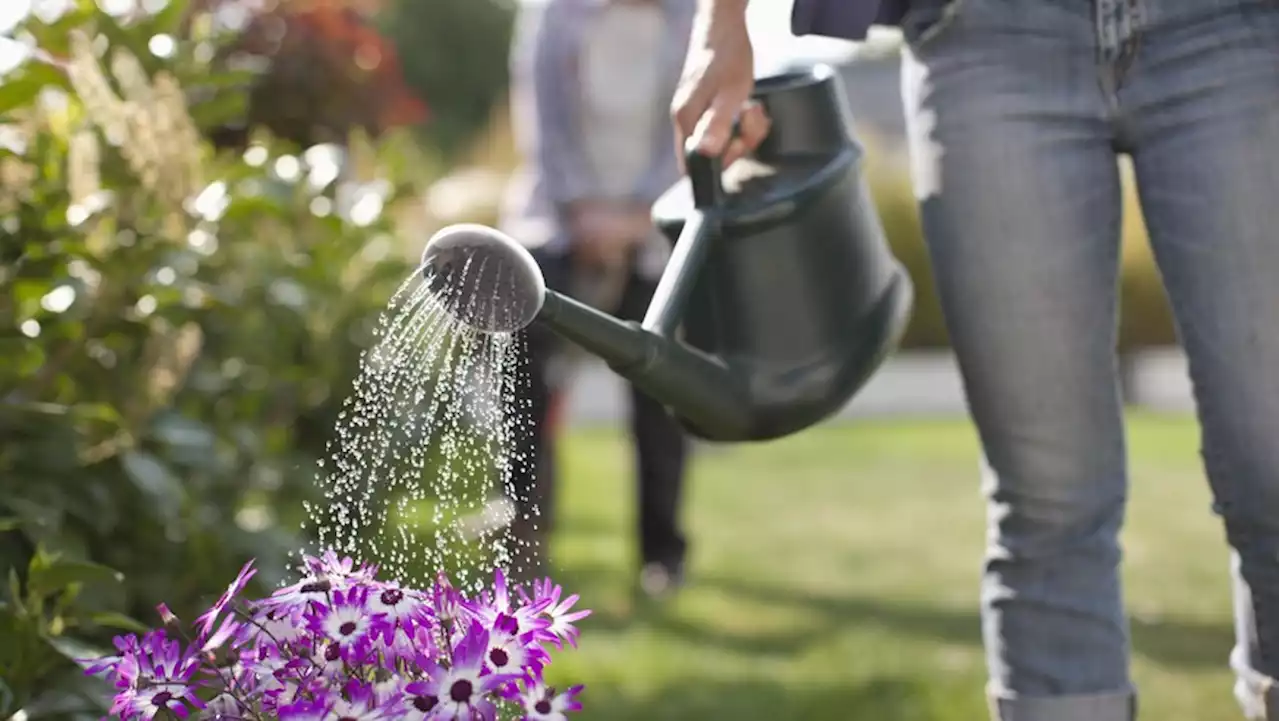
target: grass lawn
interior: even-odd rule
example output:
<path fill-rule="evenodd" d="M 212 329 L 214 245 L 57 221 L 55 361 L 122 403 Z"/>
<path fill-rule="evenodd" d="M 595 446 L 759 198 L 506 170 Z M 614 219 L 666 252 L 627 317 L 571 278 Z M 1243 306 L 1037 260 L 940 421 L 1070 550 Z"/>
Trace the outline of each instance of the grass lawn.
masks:
<path fill-rule="evenodd" d="M 983 539 L 982 510 L 978 495 L 976 438 L 964 421 L 827 426 L 774 444 L 708 450 L 697 458 L 685 517 L 693 541 L 689 587 L 662 608 L 632 602 L 633 544 L 630 451 L 622 435 L 603 431 L 577 432 L 566 442 L 560 526 L 552 546 L 554 574 L 593 608 L 579 651 L 556 659 L 554 681 L 586 683 L 584 720 L 975 721 L 985 718 L 984 669 L 976 610 L 977 574 Z M 1143 693 L 1142 718 L 1164 721 L 1228 721 L 1237 717 L 1224 664 L 1232 640 L 1226 547 L 1199 467 L 1197 434 L 1191 421 L 1138 415 L 1130 419 L 1132 498 L 1125 541 L 1127 590 L 1134 635 L 1134 676 Z"/>

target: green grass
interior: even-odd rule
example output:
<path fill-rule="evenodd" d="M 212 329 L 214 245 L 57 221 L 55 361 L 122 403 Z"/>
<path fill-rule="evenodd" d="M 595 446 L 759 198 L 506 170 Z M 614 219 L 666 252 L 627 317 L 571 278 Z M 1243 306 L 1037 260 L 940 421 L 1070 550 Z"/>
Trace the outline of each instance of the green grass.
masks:
<path fill-rule="evenodd" d="M 632 599 L 633 563 L 631 452 L 621 435 L 596 431 L 573 434 L 565 445 L 559 528 L 552 545 L 554 574 L 597 611 L 586 623 L 580 650 L 558 657 L 552 676 L 558 683 L 587 683 L 585 720 L 689 721 L 976 721 L 985 718 L 984 669 L 975 603 L 984 522 L 977 488 L 977 443 L 967 423 L 862 424 L 821 428 L 774 444 L 709 450 L 699 455 L 690 481 L 686 520 L 693 541 L 688 589 L 663 607 L 637 605 Z M 1143 719 L 1214 721 L 1236 718 L 1225 661 L 1232 640 L 1226 549 L 1199 466 L 1197 434 L 1191 421 L 1136 415 L 1130 423 L 1132 498 L 1125 537 L 1127 594 L 1134 634 L 1134 676 L 1143 694 Z"/>

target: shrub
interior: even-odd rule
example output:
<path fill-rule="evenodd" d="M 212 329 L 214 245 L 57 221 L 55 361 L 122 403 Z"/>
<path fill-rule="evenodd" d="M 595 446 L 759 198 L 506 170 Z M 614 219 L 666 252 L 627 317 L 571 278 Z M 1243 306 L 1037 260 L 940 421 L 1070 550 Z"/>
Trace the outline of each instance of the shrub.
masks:
<path fill-rule="evenodd" d="M 0 365 L 0 571 L 8 580 L 0 594 L 0 716 L 54 706 L 63 714 L 94 708 L 99 688 L 85 686 L 67 656 L 84 657 L 105 643 L 114 628 L 135 628 L 162 598 L 187 617 L 203 606 L 246 558 L 257 557 L 264 587 L 282 579 L 314 473 L 363 344 L 386 301 L 410 268 L 394 251 L 389 212 L 409 189 L 387 170 L 401 154 L 392 137 L 376 148 L 356 141 L 352 151 L 365 158 L 350 182 L 339 182 L 330 152 L 259 138 L 245 154 L 218 154 L 201 136 L 244 105 L 240 91 L 199 92 L 237 86 L 240 78 L 217 73 L 197 50 L 216 38 L 194 36 L 165 59 L 146 53 L 149 38 L 179 35 L 180 2 L 157 14 L 118 21 L 84 1 L 53 23 L 29 18 L 22 27 L 44 51 L 6 77 L 0 95 L 0 336 L 6 361 Z"/>
<path fill-rule="evenodd" d="M 1121 166 L 1124 196 L 1121 259 L 1121 281 L 1120 348 L 1124 351 L 1174 345 L 1177 341 L 1171 310 L 1163 286 L 1163 282 L 1153 258 L 1139 204 L 1131 166 L 1125 161 Z"/>
<path fill-rule="evenodd" d="M 378 23 L 399 53 L 406 83 L 422 97 L 430 99 L 432 106 L 431 122 L 423 131 L 428 144 L 450 154 L 447 159 L 455 160 L 484 129 L 494 108 L 504 98 L 509 80 L 508 51 L 515 22 L 516 4 L 508 0 L 387 0 L 378 14 Z"/>
<path fill-rule="evenodd" d="M 867 175 L 892 249 L 912 277 L 916 292 L 916 303 L 913 316 L 903 341 L 903 348 L 946 348 L 949 344 L 938 296 L 934 289 L 931 266 L 921 230 L 916 202 L 913 195 L 907 163 L 901 158 L 887 152 L 868 137 Z M 1176 343 L 1170 312 L 1161 281 L 1150 251 L 1132 176 L 1126 163 L 1122 163 L 1123 217 L 1120 278 L 1120 349 L 1125 352 L 1145 347 L 1164 346 Z"/>
<path fill-rule="evenodd" d="M 864 140 L 868 148 L 864 169 L 891 249 L 911 277 L 915 291 L 915 303 L 912 316 L 902 341 L 902 348 L 947 348 L 949 342 L 924 240 L 907 164 L 891 153 L 886 153 L 871 137 Z"/>
<path fill-rule="evenodd" d="M 417 125 L 427 118 L 427 110 L 420 97 L 404 83 L 396 50 L 374 27 L 360 4 L 347 0 L 316 2 L 309 0 L 283 0 L 253 14 L 242 31 L 221 52 L 216 65 L 224 67 L 260 67 L 250 87 L 245 115 L 216 130 L 216 137 L 229 145 L 242 146 L 252 128 L 265 128 L 278 137 L 302 146 L 343 141 L 355 129 L 375 137 L 396 127 Z M 228 0 L 201 0 L 199 7 L 216 9 L 228 5 Z"/>

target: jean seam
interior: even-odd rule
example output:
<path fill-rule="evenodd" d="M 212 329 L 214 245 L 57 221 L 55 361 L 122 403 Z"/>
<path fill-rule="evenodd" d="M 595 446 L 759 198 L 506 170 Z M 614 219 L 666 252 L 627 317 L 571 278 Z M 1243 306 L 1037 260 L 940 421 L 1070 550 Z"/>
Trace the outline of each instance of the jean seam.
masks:
<path fill-rule="evenodd" d="M 970 0 L 949 0 L 938 15 L 936 19 L 925 28 L 914 41 L 910 41 L 909 45 L 912 51 L 917 54 L 927 50 L 929 46 L 935 44 L 946 31 L 955 24 L 959 12 Z M 903 21 L 904 26 L 908 24 L 912 14 L 920 11 L 916 10 L 908 10 L 908 14 Z"/>

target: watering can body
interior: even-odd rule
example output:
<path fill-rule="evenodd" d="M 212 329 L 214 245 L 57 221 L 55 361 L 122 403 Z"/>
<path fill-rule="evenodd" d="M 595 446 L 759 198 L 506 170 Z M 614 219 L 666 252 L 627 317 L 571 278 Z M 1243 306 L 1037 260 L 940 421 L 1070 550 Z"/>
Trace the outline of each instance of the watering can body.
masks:
<path fill-rule="evenodd" d="M 678 337 L 684 344 L 719 360 L 740 387 L 744 415 L 733 422 L 701 426 L 675 409 L 691 434 L 710 440 L 765 440 L 795 433 L 840 411 L 897 344 L 910 313 L 912 292 L 909 278 L 891 254 L 861 170 L 861 149 L 851 137 L 842 89 L 827 68 L 819 69 L 758 80 L 756 95 L 773 121 L 771 132 L 752 159 L 742 161 L 724 173 L 710 212 L 720 214 L 700 265 L 693 269 L 688 292 L 679 307 L 663 312 L 661 304 L 673 300 L 659 292 L 645 324 L 660 333 L 675 325 L 656 327 L 665 312 L 680 318 Z M 691 163 L 689 176 L 667 192 L 654 206 L 654 220 L 665 235 L 678 242 L 691 216 L 699 213 L 695 183 L 715 183 L 714 177 L 700 177 Z"/>
<path fill-rule="evenodd" d="M 850 400 L 897 345 L 911 312 L 912 288 L 908 276 L 891 253 L 861 170 L 861 149 L 852 137 L 844 93 L 829 67 L 818 66 L 809 70 L 757 80 L 755 96 L 772 119 L 770 133 L 754 155 L 721 172 L 718 161 L 695 154 L 686 156 L 688 175 L 654 203 L 653 220 L 675 246 L 643 323 L 624 322 L 546 288 L 532 260 L 516 243 L 473 231 L 437 234 L 423 254 L 427 277 L 445 278 L 440 269 L 475 267 L 466 297 L 501 297 L 496 307 L 469 305 L 472 325 L 497 331 L 535 321 L 602 358 L 617 372 L 670 409 L 690 434 L 705 440 L 725 442 L 762 441 L 790 435 L 832 416 Z"/>

